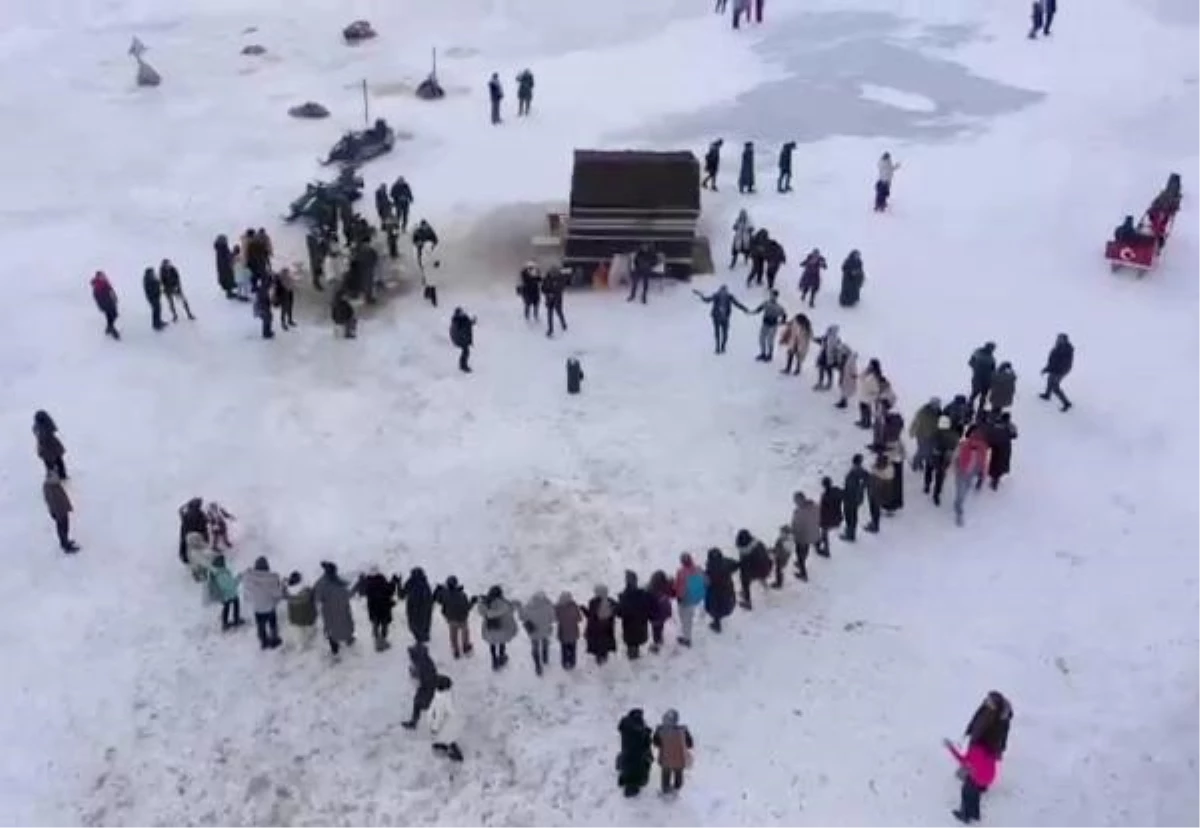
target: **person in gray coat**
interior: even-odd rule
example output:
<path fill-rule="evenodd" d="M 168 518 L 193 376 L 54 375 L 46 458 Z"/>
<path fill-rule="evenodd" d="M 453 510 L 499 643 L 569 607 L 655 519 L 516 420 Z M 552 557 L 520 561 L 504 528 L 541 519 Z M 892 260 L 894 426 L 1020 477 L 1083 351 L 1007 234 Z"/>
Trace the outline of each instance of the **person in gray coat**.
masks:
<path fill-rule="evenodd" d="M 333 562 L 321 562 L 323 573 L 313 586 L 313 598 L 320 611 L 324 632 L 334 656 L 338 655 L 341 644 L 352 645 L 354 641 L 354 622 L 351 610 L 351 596 L 349 584 L 339 575 L 337 567 Z"/>
<path fill-rule="evenodd" d="M 74 508 L 62 484 L 62 478 L 56 470 L 51 468 L 47 470 L 43 486 L 43 496 L 49 513 L 54 523 L 61 550 L 65 553 L 72 554 L 79 550 L 79 546 L 70 537 L 69 515 Z"/>
<path fill-rule="evenodd" d="M 791 520 L 791 526 L 796 548 L 796 567 L 795 576 L 802 581 L 808 581 L 806 563 L 810 548 L 815 546 L 820 539 L 820 530 L 819 509 L 817 503 L 808 498 L 803 492 L 796 492 L 793 496 L 794 508 Z"/>
<path fill-rule="evenodd" d="M 584 611 L 576 602 L 570 592 L 562 592 L 555 607 L 558 639 L 560 644 L 562 667 L 566 670 L 574 669 L 576 662 L 577 646 L 581 633 L 581 623 L 585 618 Z"/>
<path fill-rule="evenodd" d="M 491 587 L 487 594 L 478 605 L 479 612 L 483 619 L 482 637 L 489 646 L 493 671 L 504 667 L 508 660 L 506 647 L 515 637 L 518 632 L 514 606 L 503 594 L 503 589 L 498 585 Z"/>
<path fill-rule="evenodd" d="M 542 675 L 544 666 L 548 663 L 549 653 L 549 641 L 554 632 L 557 611 L 544 592 L 539 590 L 533 594 L 529 600 L 518 607 L 518 613 L 523 626 L 530 639 L 534 666 L 537 675 Z"/>
<path fill-rule="evenodd" d="M 241 580 L 243 598 L 253 612 L 261 650 L 273 649 L 283 644 L 278 632 L 277 604 L 285 597 L 283 582 L 278 574 L 270 570 L 268 560 L 260 555 L 255 562 L 254 566 L 243 573 Z"/>
<path fill-rule="evenodd" d="M 762 314 L 762 319 L 759 332 L 759 346 L 760 352 L 756 359 L 763 362 L 772 362 L 776 336 L 779 326 L 787 321 L 787 313 L 778 300 L 778 291 L 771 289 L 767 300 L 760 304 L 755 310 L 751 311 L 751 315 Z"/>

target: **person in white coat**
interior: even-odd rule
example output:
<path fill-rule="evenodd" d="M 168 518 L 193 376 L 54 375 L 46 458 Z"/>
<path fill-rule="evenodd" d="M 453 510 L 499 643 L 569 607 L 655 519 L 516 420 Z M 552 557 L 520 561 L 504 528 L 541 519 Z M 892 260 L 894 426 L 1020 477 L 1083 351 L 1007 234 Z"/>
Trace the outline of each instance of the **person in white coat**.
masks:
<path fill-rule="evenodd" d="M 464 758 L 458 743 L 463 728 L 455 707 L 452 690 L 453 684 L 448 676 L 438 675 L 435 694 L 428 710 L 428 715 L 430 730 L 434 740 L 432 747 L 435 752 L 446 756 L 454 762 L 462 762 Z"/>
<path fill-rule="evenodd" d="M 895 171 L 900 167 L 899 163 L 893 160 L 889 152 L 884 152 L 878 162 L 878 174 L 875 186 L 875 194 L 874 211 L 879 212 L 886 211 L 891 192 L 892 183 Z"/>

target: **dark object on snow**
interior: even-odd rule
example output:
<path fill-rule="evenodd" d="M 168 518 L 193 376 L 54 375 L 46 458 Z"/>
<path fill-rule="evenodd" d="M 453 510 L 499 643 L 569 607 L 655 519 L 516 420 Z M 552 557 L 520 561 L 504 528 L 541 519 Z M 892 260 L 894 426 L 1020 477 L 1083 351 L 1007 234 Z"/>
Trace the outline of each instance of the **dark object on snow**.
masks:
<path fill-rule="evenodd" d="M 288 111 L 289 116 L 302 119 L 322 119 L 327 117 L 331 114 L 328 109 L 319 103 L 309 101 L 302 104 L 290 107 Z"/>
<path fill-rule="evenodd" d="M 415 93 L 417 97 L 423 100 L 439 100 L 445 97 L 446 94 L 444 89 L 433 74 L 429 74 L 416 88 Z"/>
<path fill-rule="evenodd" d="M 575 358 L 568 358 L 566 362 L 567 384 L 567 389 L 568 393 L 574 395 L 580 393 L 584 374 L 579 360 Z"/>
<path fill-rule="evenodd" d="M 661 152 L 576 150 L 574 160 L 563 265 L 582 275 L 589 283 L 596 266 L 609 262 L 614 254 L 627 254 L 648 243 L 664 256 L 667 274 L 685 279 L 692 274 L 697 222 L 700 211 L 700 164 L 694 154 L 687 151 Z"/>
<path fill-rule="evenodd" d="M 360 198 L 362 194 L 363 180 L 352 168 L 344 168 L 332 182 L 320 182 L 306 185 L 305 193 L 292 202 L 285 220 L 291 222 L 303 218 L 318 224 L 322 216 L 328 210 L 336 210 L 343 204 L 349 205 Z"/>
<path fill-rule="evenodd" d="M 352 131 L 345 133 L 331 149 L 327 157 L 322 163 L 326 165 L 337 163 L 345 165 L 360 165 L 392 150 L 395 140 L 395 133 L 385 120 L 379 118 L 371 128 L 361 131 Z"/>
<path fill-rule="evenodd" d="M 254 56 L 259 56 L 266 53 L 266 48 L 260 44 L 248 44 L 241 49 L 241 55 Z"/>
<path fill-rule="evenodd" d="M 139 87 L 156 87 L 160 85 L 161 81 L 161 76 L 151 65 L 139 58 L 137 64 L 136 82 Z"/>
<path fill-rule="evenodd" d="M 369 22 L 361 19 L 353 22 L 344 28 L 342 32 L 344 40 L 350 44 L 356 44 L 360 42 L 374 38 L 377 34 Z"/>

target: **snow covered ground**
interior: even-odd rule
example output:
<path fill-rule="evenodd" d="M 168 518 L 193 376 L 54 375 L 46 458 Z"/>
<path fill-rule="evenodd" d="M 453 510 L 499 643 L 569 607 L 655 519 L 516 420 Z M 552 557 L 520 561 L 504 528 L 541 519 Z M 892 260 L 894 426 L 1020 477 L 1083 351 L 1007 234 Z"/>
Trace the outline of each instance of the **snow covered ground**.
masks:
<path fill-rule="evenodd" d="M 983 810 L 989 824 L 1197 824 L 1197 799 L 1197 171 L 1196 8 L 1183 0 L 1065 2 L 1051 41 L 1027 42 L 1023 5 L 967 0 L 851 0 L 767 4 L 768 26 L 735 33 L 702 2 L 548 4 L 541 0 L 449 0 L 436 4 L 259 0 L 60 2 L 0 7 L 6 152 L 0 158 L 3 267 L 0 525 L 11 567 L 3 584 L 0 822 L 7 824 L 944 824 L 957 791 L 938 738 L 956 735 L 986 689 L 1001 688 L 1017 707 L 1010 752 Z M 411 692 L 402 647 L 380 657 L 362 648 L 332 667 L 323 651 L 261 654 L 248 632 L 224 637 L 175 559 L 176 507 L 192 495 L 218 498 L 236 512 L 237 565 L 266 553 L 278 570 L 315 573 L 319 560 L 458 576 L 472 589 L 590 593 L 592 584 L 673 565 L 680 551 L 730 545 L 739 526 L 773 537 L 795 490 L 842 471 L 862 436 L 812 385 L 753 362 L 753 321 L 736 317 L 728 356 L 711 356 L 706 313 L 685 288 L 658 292 L 645 308 L 614 293 L 568 296 L 569 335 L 551 341 L 521 322 L 509 270 L 458 254 L 498 204 L 565 200 L 572 148 L 657 140 L 666 125 L 693 149 L 720 133 L 728 140 L 723 192 L 704 204 L 719 261 L 739 205 L 785 242 L 793 261 L 817 244 L 835 261 L 859 247 L 869 274 L 862 307 L 844 312 L 827 284 L 812 318 L 819 327 L 836 321 L 863 356 L 880 356 L 909 415 L 927 396 L 964 390 L 968 351 L 990 338 L 1019 373 L 1014 474 L 1001 491 L 972 500 L 964 529 L 909 488 L 909 507 L 881 533 L 816 564 L 812 585 L 789 588 L 688 651 L 535 679 L 520 645 L 506 673 L 450 660 L 439 621 L 433 650 L 468 715 L 467 764 L 454 769 L 430 757 L 426 736 L 400 730 Z M 365 323 L 360 340 L 342 342 L 306 304 L 300 330 L 263 343 L 244 308 L 231 306 L 213 289 L 212 236 L 263 224 L 295 256 L 302 240 L 275 220 L 339 130 L 358 125 L 360 79 L 376 90 L 371 109 L 415 137 L 366 170 L 369 186 L 403 172 L 416 188 L 416 210 L 446 234 L 442 309 L 399 300 Z M 913 54 L 944 67 L 893 80 L 899 63 L 855 64 L 844 95 L 902 111 L 894 129 L 840 120 L 797 150 L 795 195 L 770 193 L 779 130 L 810 136 L 843 66 L 834 52 L 802 78 L 761 44 L 773 29 L 813 31 L 836 22 L 842 37 L 874 38 L 879 55 Z M 695 768 L 679 801 L 621 799 L 612 771 L 617 719 L 629 706 L 678 707 L 699 741 Z M 1186 202 L 1160 270 L 1140 281 L 1107 273 L 1101 242 L 1124 214 L 1143 209 L 1172 170 L 1183 174 Z M 42 504 L 29 424 L 37 407 L 56 416 L 68 448 L 80 556 L 59 556 Z M 140 270 L 167 255 L 178 263 L 200 320 L 153 335 L 138 286 Z M 490 129 L 482 86 L 492 70 L 507 81 L 528 65 L 539 79 L 533 118 Z M 1035 398 L 1045 351 L 1060 330 L 1078 347 L 1069 415 Z M 454 304 L 480 316 L 475 375 L 460 376 L 444 334 Z M 85 281 L 99 267 L 112 276 L 122 300 L 122 343 L 106 342 Z M 868 209 L 875 158 L 886 148 L 902 161 L 890 215 Z M 424 74 L 432 45 L 451 96 L 434 107 L 398 93 Z M 736 145 L 760 141 L 760 196 L 733 195 Z M 137 34 L 166 80 L 158 91 L 135 91 L 125 47 Z M 1019 91 L 989 117 L 963 106 L 965 77 Z M 340 44 L 339 27 L 361 15 L 382 35 L 355 50 Z M 334 110 L 325 123 L 289 122 L 286 107 L 311 97 Z M 579 354 L 588 375 L 582 397 L 564 395 L 563 359 Z M 770 83 L 788 103 L 766 112 L 751 94 Z M 896 21 L 856 35 L 850 13 Z M 796 267 L 787 266 L 783 299 L 794 307 Z M 265 44 L 265 59 L 238 55 L 246 42 Z"/>

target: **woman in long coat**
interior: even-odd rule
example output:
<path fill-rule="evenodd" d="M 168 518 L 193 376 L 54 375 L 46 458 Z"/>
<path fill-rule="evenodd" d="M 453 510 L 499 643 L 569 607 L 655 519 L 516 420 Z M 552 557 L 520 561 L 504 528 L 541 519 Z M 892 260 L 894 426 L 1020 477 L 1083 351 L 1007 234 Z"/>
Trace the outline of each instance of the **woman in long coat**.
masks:
<path fill-rule="evenodd" d="M 518 630 L 514 606 L 503 594 L 502 588 L 497 585 L 490 588 L 487 594 L 478 605 L 478 610 L 483 619 L 481 636 L 489 646 L 493 671 L 504 667 L 508 660 L 506 647 L 516 637 Z"/>
<path fill-rule="evenodd" d="M 332 653 L 337 656 L 342 644 L 352 644 L 354 640 L 354 622 L 350 603 L 351 595 L 348 583 L 340 577 L 336 565 L 331 562 L 322 562 L 323 575 L 313 585 L 313 599 L 319 607 L 324 631 Z"/>
<path fill-rule="evenodd" d="M 705 570 L 708 581 L 708 587 L 705 597 L 705 609 L 711 619 L 710 628 L 715 632 L 721 632 L 721 621 L 732 613 L 736 603 L 736 592 L 733 575 L 738 570 L 738 563 L 723 556 L 719 549 L 713 548 L 708 551 Z"/>
<path fill-rule="evenodd" d="M 596 585 L 594 596 L 590 601 L 585 611 L 586 621 L 584 634 L 588 653 L 594 656 L 597 664 L 603 664 L 611 653 L 616 651 L 615 622 L 617 607 L 608 594 L 608 588 L 603 585 Z"/>
<path fill-rule="evenodd" d="M 398 594 L 405 602 L 406 619 L 411 633 L 416 642 L 422 644 L 429 644 L 432 619 L 434 608 L 433 591 L 422 568 L 417 566 L 411 570 L 409 579 L 398 587 Z"/>
<path fill-rule="evenodd" d="M 620 751 L 617 757 L 616 766 L 618 774 L 618 783 L 627 798 L 637 796 L 640 791 L 648 782 L 653 761 L 652 746 L 652 732 L 645 722 L 643 710 L 636 708 L 629 711 L 619 722 L 618 729 L 620 736 Z"/>
<path fill-rule="evenodd" d="M 990 449 L 988 464 L 988 477 L 990 481 L 990 486 L 993 490 L 997 489 L 1001 478 L 1010 472 L 1013 442 L 1017 437 L 1017 430 L 1011 421 L 1010 412 L 1004 411 L 999 416 L 997 420 L 988 430 L 987 436 Z"/>

